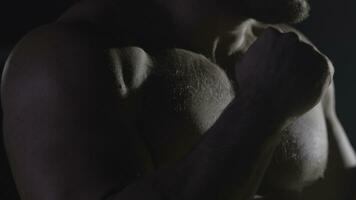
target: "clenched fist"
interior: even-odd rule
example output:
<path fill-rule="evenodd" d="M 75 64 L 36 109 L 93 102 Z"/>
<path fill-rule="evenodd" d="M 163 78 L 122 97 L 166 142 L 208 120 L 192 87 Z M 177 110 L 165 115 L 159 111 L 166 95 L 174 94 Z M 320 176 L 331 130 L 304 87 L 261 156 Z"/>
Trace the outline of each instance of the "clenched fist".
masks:
<path fill-rule="evenodd" d="M 299 40 L 298 36 L 294 33 L 282 33 L 272 28 L 268 28 L 249 49 L 243 58 L 241 62 L 236 65 L 236 78 L 239 84 L 239 94 L 240 98 L 244 98 L 248 101 L 272 108 L 274 112 L 288 118 L 297 116 L 302 114 L 316 105 L 331 82 L 333 70 L 328 64 L 328 59 L 320 53 L 312 46 Z"/>

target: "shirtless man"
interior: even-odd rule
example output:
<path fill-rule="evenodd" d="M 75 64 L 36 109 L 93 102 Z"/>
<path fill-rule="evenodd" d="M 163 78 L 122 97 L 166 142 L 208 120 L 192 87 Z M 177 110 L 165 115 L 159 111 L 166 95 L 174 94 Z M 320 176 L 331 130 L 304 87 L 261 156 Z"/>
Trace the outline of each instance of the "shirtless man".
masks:
<path fill-rule="evenodd" d="M 354 152 L 335 114 L 332 79 L 333 69 L 329 60 L 302 35 L 284 23 L 300 22 L 308 15 L 309 7 L 305 0 L 223 0 L 151 0 L 143 1 L 109 0 L 101 1 L 89 0 L 78 3 L 61 16 L 58 21 L 32 31 L 20 41 L 8 58 L 2 81 L 2 103 L 4 111 L 4 131 L 6 148 L 19 193 L 23 200 L 191 200 L 306 199 L 350 199 L 352 194 L 348 186 L 356 179 L 351 176 L 356 163 Z"/>

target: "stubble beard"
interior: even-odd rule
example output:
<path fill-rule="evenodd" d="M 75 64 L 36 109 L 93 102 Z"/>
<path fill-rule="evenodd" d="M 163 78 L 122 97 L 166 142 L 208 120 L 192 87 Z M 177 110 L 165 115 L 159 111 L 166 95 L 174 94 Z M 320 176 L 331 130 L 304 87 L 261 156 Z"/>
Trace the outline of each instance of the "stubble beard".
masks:
<path fill-rule="evenodd" d="M 306 19 L 309 15 L 310 10 L 310 6 L 307 0 L 241 0 L 244 10 L 242 11 L 246 17 L 253 18 L 262 22 L 269 23 L 286 23 L 293 24 L 298 23 Z"/>

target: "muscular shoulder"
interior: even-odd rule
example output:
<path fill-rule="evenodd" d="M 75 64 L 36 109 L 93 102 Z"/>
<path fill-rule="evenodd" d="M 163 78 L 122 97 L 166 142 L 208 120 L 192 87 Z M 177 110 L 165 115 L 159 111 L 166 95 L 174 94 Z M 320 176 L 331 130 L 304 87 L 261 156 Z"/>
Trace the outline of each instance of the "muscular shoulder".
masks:
<path fill-rule="evenodd" d="M 88 32 L 66 24 L 50 24 L 38 28 L 25 35 L 18 43 L 12 51 L 6 63 L 8 72 L 30 71 L 39 70 L 64 70 L 74 65 L 79 66 L 71 69 L 74 70 L 80 66 L 78 62 L 88 60 L 92 61 L 100 57 L 100 48 L 103 48 L 103 44 L 99 43 L 97 38 Z M 85 66 L 90 67 L 91 65 Z"/>
<path fill-rule="evenodd" d="M 67 83 L 72 82 L 74 78 L 78 80 L 84 76 L 80 76 L 94 68 L 96 62 L 100 62 L 98 51 L 98 44 L 94 44 L 93 40 L 84 32 L 72 27 L 60 24 L 51 24 L 35 29 L 21 39 L 12 51 L 6 63 L 2 84 L 3 90 L 3 95 L 7 96 L 20 88 L 24 88 L 28 85 L 31 86 L 38 81 L 38 87 L 51 91 L 49 88 L 58 86 L 58 83 Z"/>
<path fill-rule="evenodd" d="M 9 97 L 15 95 L 14 98 L 19 99 L 15 91 L 34 91 L 35 87 L 39 91 L 50 93 L 59 90 L 73 91 L 78 97 L 83 96 L 90 98 L 90 96 L 106 95 L 105 92 L 114 95 L 118 95 L 123 94 L 132 88 L 137 88 L 147 76 L 149 57 L 142 49 L 133 47 L 115 47 L 109 42 L 96 35 L 85 27 L 61 23 L 42 26 L 32 31 L 23 38 L 16 46 L 8 58 L 2 82 L 2 97 Z"/>

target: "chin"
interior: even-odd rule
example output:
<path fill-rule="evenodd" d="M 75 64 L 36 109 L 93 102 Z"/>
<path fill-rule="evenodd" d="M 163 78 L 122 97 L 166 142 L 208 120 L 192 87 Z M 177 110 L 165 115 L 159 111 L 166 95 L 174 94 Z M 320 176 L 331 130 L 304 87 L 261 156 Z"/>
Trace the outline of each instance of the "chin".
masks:
<path fill-rule="evenodd" d="M 247 17 L 250 17 L 262 22 L 269 23 L 286 23 L 293 24 L 298 23 L 306 19 L 309 15 L 310 10 L 310 6 L 307 0 L 244 0 L 244 6 L 246 10 L 244 12 Z"/>

